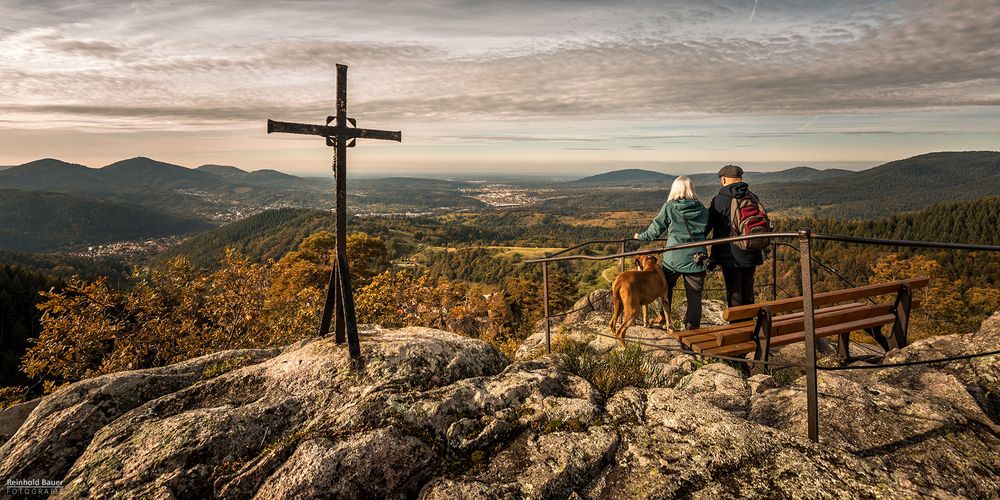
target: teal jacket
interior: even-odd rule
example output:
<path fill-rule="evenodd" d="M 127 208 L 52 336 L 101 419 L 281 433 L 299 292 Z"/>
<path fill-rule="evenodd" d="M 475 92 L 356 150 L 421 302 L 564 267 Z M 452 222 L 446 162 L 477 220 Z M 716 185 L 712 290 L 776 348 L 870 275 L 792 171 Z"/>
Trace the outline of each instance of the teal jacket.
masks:
<path fill-rule="evenodd" d="M 667 230 L 667 246 L 705 240 L 709 216 L 709 210 L 698 200 L 674 200 L 664 204 L 658 214 L 644 232 L 639 235 L 639 239 L 643 241 L 653 241 Z M 707 252 L 706 248 L 700 247 L 668 251 L 662 254 L 664 267 L 670 271 L 682 273 L 698 273 L 706 270 L 705 265 L 696 265 L 691 257 L 697 252 Z"/>

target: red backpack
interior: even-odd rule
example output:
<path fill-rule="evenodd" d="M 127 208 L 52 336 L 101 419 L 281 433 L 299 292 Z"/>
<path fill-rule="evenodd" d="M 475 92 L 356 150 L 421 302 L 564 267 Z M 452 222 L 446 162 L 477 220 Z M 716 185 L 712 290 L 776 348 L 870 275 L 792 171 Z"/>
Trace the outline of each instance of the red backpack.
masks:
<path fill-rule="evenodd" d="M 742 236 L 770 232 L 774 229 L 763 206 L 756 195 L 749 193 L 741 198 L 733 197 L 730 210 L 731 236 Z M 738 248 L 745 251 L 754 251 L 763 249 L 770 245 L 770 238 L 757 238 L 759 239 L 742 240 L 732 243 Z"/>

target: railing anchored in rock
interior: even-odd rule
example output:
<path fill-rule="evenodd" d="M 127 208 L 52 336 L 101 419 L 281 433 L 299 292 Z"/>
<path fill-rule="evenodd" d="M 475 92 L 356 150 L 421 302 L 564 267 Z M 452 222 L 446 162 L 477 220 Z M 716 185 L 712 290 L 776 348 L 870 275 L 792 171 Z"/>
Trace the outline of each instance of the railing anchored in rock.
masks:
<path fill-rule="evenodd" d="M 668 349 L 696 356 L 749 364 L 758 369 L 763 366 L 804 368 L 806 372 L 806 384 L 809 440 L 819 442 L 819 428 L 817 376 L 819 371 L 877 369 L 944 363 L 1000 354 L 1000 350 L 899 363 L 824 367 L 817 365 L 816 338 L 829 335 L 839 335 L 841 356 L 849 361 L 848 338 L 853 330 L 866 330 L 886 350 L 905 346 L 911 308 L 920 306 L 912 296 L 913 289 L 926 285 L 926 279 L 913 279 L 886 284 L 857 287 L 833 268 L 813 257 L 813 241 L 823 241 L 892 247 L 991 252 L 1000 252 L 1000 246 L 957 243 L 883 239 L 813 233 L 809 227 L 796 232 L 780 232 L 723 238 L 707 241 L 712 245 L 761 238 L 771 238 L 771 282 L 760 286 L 771 287 L 772 301 L 727 309 L 725 319 L 756 319 L 746 327 L 723 327 L 675 335 L 682 347 Z M 621 259 L 620 270 L 625 271 L 625 258 L 707 246 L 705 241 L 625 252 L 628 239 L 616 240 L 597 240 L 580 243 L 541 258 L 524 261 L 542 265 L 543 301 L 546 352 L 551 354 L 551 320 L 570 313 L 549 314 L 548 265 L 552 262 L 586 260 L 596 261 Z M 801 297 L 777 300 L 777 250 L 784 247 L 791 248 L 799 252 Z M 766 358 L 773 342 L 779 345 L 803 340 L 805 347 L 805 361 L 801 364 L 771 361 Z M 835 292 L 813 293 L 813 265 L 836 275 L 852 288 Z M 567 253 L 587 245 L 621 243 L 622 253 L 598 256 Z M 895 302 L 879 305 L 872 297 L 890 293 L 889 288 L 897 294 Z M 866 298 L 872 304 L 854 303 L 822 308 L 826 305 Z M 881 326 L 892 324 L 889 337 L 881 335 Z M 797 246 L 778 240 L 797 240 Z M 802 313 L 773 316 L 777 313 L 789 313 L 798 310 Z M 751 359 L 738 356 L 754 352 Z"/>

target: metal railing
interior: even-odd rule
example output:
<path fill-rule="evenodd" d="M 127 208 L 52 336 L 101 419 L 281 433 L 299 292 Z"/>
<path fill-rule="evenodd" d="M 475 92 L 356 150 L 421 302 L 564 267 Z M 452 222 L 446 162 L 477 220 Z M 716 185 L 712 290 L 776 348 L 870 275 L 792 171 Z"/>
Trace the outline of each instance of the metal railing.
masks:
<path fill-rule="evenodd" d="M 567 255 L 565 253 L 596 242 L 585 242 L 541 258 L 526 260 L 525 263 L 540 263 L 543 267 L 543 304 L 545 320 L 545 338 L 546 352 L 551 354 L 551 317 L 549 313 L 548 266 L 550 262 L 581 260 L 595 261 L 621 259 L 624 271 L 624 258 L 676 250 L 767 238 L 772 239 L 772 283 L 772 300 L 777 298 L 777 247 L 782 246 L 798 250 L 803 304 L 803 320 L 806 361 L 800 365 L 782 364 L 786 366 L 797 366 L 806 369 L 806 384 L 809 439 L 818 443 L 819 435 L 817 376 L 818 370 L 865 369 L 877 369 L 926 364 L 942 363 L 1000 354 L 1000 351 L 995 351 L 885 365 L 837 367 L 817 367 L 816 348 L 815 306 L 813 300 L 813 263 L 819 264 L 820 268 L 831 272 L 853 287 L 853 283 L 833 268 L 824 264 L 812 255 L 813 240 L 832 241 L 844 243 L 895 247 L 994 252 L 1000 252 L 1000 245 L 988 245 L 884 239 L 812 233 L 811 228 L 802 228 L 797 232 L 777 232 L 731 237 L 681 244 L 658 248 L 650 248 L 627 252 L 624 240 L 601 240 L 604 244 L 622 242 L 623 252 L 616 254 L 601 256 L 579 255 Z M 696 356 L 746 363 L 757 362 L 768 366 L 775 363 L 695 352 L 682 347 L 674 350 Z M 797 246 L 776 241 L 783 239 L 793 239 L 799 241 Z"/>

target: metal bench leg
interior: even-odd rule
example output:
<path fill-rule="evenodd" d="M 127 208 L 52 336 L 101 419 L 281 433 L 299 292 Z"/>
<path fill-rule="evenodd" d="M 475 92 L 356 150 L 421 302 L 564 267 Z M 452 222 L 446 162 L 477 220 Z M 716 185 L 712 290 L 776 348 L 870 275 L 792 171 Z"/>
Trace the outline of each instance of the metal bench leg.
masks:
<path fill-rule="evenodd" d="M 758 313 L 756 320 L 754 329 L 752 333 L 752 337 L 755 343 L 755 349 L 752 366 L 751 374 L 763 373 L 769 356 L 770 340 L 772 329 L 772 322 L 773 316 L 770 308 L 764 307 Z M 761 335 L 763 335 L 763 342 L 761 342 Z"/>
<path fill-rule="evenodd" d="M 846 364 L 850 363 L 851 358 L 849 344 L 850 346 L 850 332 L 849 332 L 839 334 L 838 343 L 838 354 L 840 359 L 842 363 Z"/>
<path fill-rule="evenodd" d="M 882 334 L 882 327 L 874 327 L 865 330 L 880 346 L 885 351 L 889 351 L 891 348 L 888 338 Z"/>
<path fill-rule="evenodd" d="M 900 286 L 895 302 L 892 309 L 892 313 L 896 318 L 893 326 L 889 343 L 892 348 L 901 348 L 906 347 L 908 328 L 912 298 L 912 292 L 909 286 L 904 284 Z"/>

